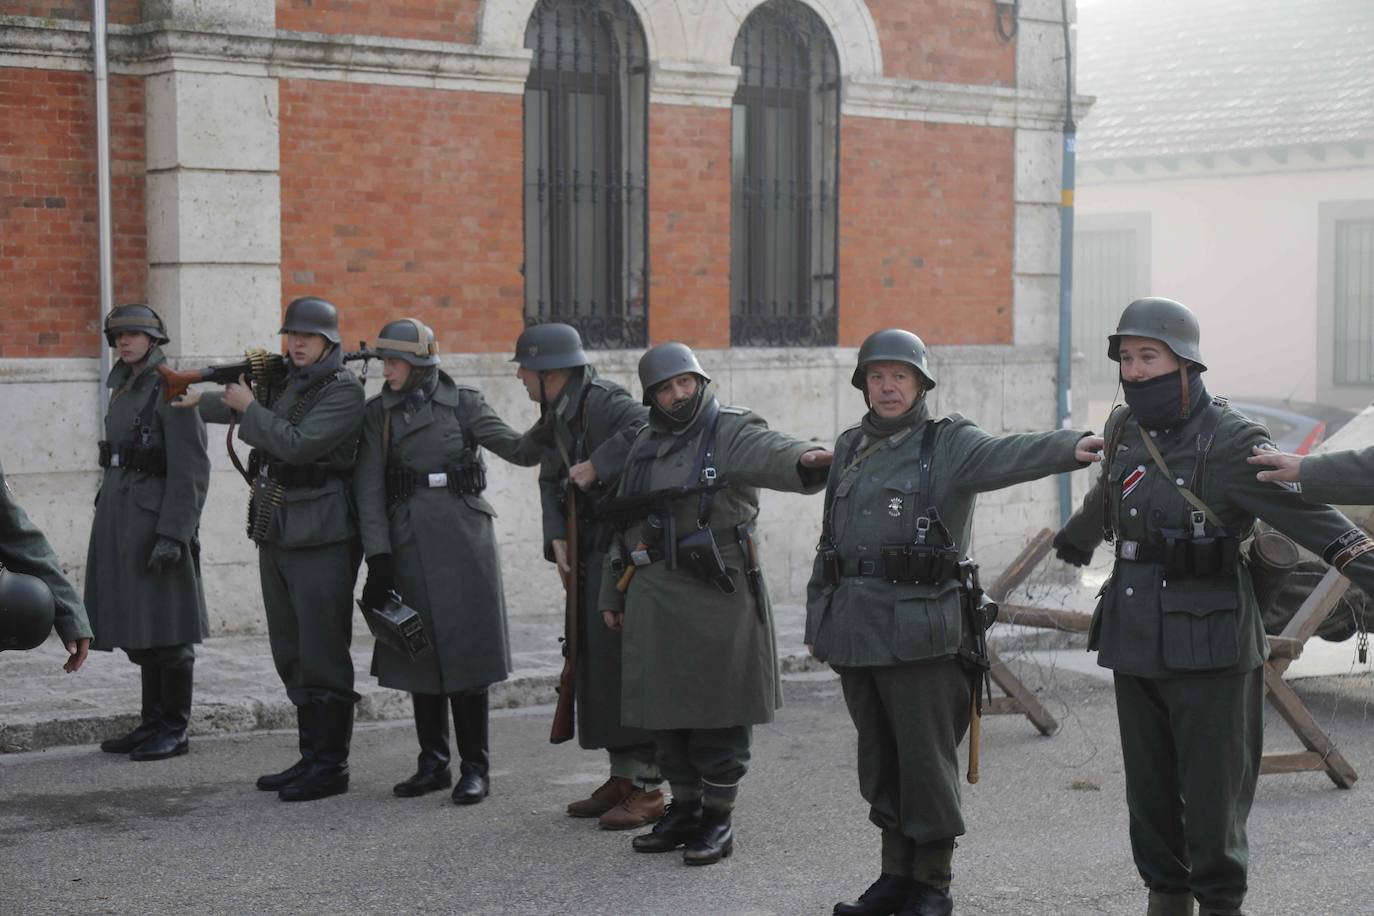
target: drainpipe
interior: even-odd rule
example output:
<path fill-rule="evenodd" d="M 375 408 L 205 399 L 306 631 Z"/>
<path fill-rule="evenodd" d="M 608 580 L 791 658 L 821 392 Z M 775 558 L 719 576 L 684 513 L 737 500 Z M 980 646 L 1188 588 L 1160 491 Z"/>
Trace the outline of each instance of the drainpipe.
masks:
<path fill-rule="evenodd" d="M 1062 181 L 1060 212 L 1061 245 L 1060 260 L 1059 335 L 1057 389 L 1057 421 L 1061 429 L 1071 426 L 1072 291 L 1072 287 L 1076 127 L 1073 116 L 1073 77 L 1068 0 L 1061 0 L 1065 70 L 1065 108 L 1063 128 Z M 1072 478 L 1068 473 L 1058 477 L 1061 526 L 1072 516 Z"/>
<path fill-rule="evenodd" d="M 91 24 L 92 46 L 92 66 L 95 79 L 97 162 L 99 281 L 101 341 L 97 404 L 102 438 L 107 404 L 104 385 L 111 369 L 111 350 L 104 345 L 103 332 L 105 321 L 112 307 L 113 281 L 110 150 L 107 33 L 107 0 L 93 0 Z"/>

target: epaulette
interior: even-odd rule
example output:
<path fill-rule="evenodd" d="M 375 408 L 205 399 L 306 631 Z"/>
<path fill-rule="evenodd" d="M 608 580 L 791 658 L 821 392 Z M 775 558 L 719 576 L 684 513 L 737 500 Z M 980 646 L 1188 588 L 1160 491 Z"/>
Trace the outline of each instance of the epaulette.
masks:
<path fill-rule="evenodd" d="M 455 388 L 457 392 L 464 393 L 464 392 L 481 396 L 481 390 L 477 387 L 469 384 L 455 383 Z"/>
<path fill-rule="evenodd" d="M 738 406 L 728 406 L 722 405 L 720 408 L 721 412 L 741 416 L 753 413 L 750 408 Z"/>
<path fill-rule="evenodd" d="M 599 376 L 586 382 L 587 386 L 601 389 L 605 391 L 612 392 L 619 390 L 623 390 L 623 387 L 610 380 Z"/>

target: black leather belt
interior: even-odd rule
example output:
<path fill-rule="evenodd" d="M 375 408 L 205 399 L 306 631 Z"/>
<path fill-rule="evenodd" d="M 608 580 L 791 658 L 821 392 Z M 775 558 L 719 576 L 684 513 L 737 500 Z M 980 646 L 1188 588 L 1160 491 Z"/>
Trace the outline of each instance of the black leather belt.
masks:
<path fill-rule="evenodd" d="M 1164 547 L 1160 544 L 1127 540 L 1118 540 L 1115 545 L 1115 554 L 1118 560 L 1129 562 L 1161 564 L 1165 562 Z"/>
<path fill-rule="evenodd" d="M 892 570 L 894 574 L 889 575 L 884 561 L 880 559 L 847 558 L 842 560 L 841 575 L 845 577 L 869 577 L 886 579 L 890 581 L 923 584 L 935 584 L 959 578 L 958 560 L 940 560 L 935 563 L 934 575 L 928 579 L 913 578 L 909 569 Z M 907 562 L 903 561 L 902 566 L 908 566 Z"/>
<path fill-rule="evenodd" d="M 265 462 L 262 467 L 262 475 L 289 488 L 312 487 L 322 486 L 331 477 L 342 477 L 348 475 L 349 471 L 336 471 L 324 464 L 293 465 L 282 462 Z"/>

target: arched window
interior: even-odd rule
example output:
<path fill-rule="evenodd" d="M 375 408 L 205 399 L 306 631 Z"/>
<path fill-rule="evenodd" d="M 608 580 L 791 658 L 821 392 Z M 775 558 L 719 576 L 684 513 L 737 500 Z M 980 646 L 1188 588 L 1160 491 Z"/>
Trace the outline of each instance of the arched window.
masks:
<path fill-rule="evenodd" d="M 743 74 L 733 102 L 732 141 L 732 190 L 731 345 L 758 346 L 834 345 L 837 339 L 837 250 L 839 67 L 833 39 L 818 15 L 796 0 L 768 0 L 748 15 L 734 44 L 733 61 Z"/>
<path fill-rule="evenodd" d="M 527 26 L 525 44 L 534 54 L 524 97 L 524 259 L 526 324 L 560 320 L 578 327 L 590 348 L 642 347 L 647 339 L 647 243 L 646 176 L 647 63 L 644 38 L 638 18 L 626 0 L 539 0 Z"/>

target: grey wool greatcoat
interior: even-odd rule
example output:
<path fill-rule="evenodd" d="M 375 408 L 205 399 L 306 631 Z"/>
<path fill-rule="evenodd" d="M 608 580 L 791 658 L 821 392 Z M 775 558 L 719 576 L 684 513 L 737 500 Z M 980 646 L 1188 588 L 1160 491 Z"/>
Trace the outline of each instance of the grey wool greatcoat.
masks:
<path fill-rule="evenodd" d="M 599 483 L 612 488 L 619 478 L 619 461 L 609 466 L 595 450 L 623 433 L 647 421 L 648 409 L 618 384 L 599 378 L 590 366 L 582 376 L 571 379 L 549 410 L 550 428 L 557 441 L 547 450 L 541 467 L 540 483 L 546 558 L 553 560 L 551 541 L 568 537 L 568 524 L 559 489 L 567 479 L 567 461 L 591 460 Z M 576 684 L 579 745 L 584 748 L 621 748 L 652 741 L 647 733 L 621 725 L 621 634 L 604 626 L 597 605 L 605 553 L 596 549 L 600 526 L 589 522 L 587 510 L 596 497 L 578 492 L 577 498 L 580 509 L 578 527 L 580 607 Z"/>
<path fill-rule="evenodd" d="M 161 380 L 154 367 L 166 360 L 159 346 L 151 349 L 143 369 L 131 380 L 131 366 L 121 361 L 111 369 L 107 384 L 113 391 L 105 421 L 105 439 L 118 449 L 136 443 L 136 424 L 149 432 L 148 445 L 166 450 L 166 477 L 124 467 L 105 468 L 98 493 L 87 557 L 85 602 L 94 634 L 93 649 L 141 649 L 198 643 L 208 634 L 208 620 L 199 567 L 198 527 L 208 488 L 210 470 L 205 423 L 195 410 L 176 409 L 163 401 Z M 181 543 L 183 557 L 171 568 L 156 574 L 145 569 L 153 547 L 159 535 Z"/>
<path fill-rule="evenodd" d="M 65 575 L 49 542 L 14 499 L 2 467 L 0 470 L 0 562 L 8 569 L 35 576 L 47 584 L 53 595 L 55 603 L 55 628 L 60 638 L 65 642 L 91 637 L 92 633 L 83 604 Z"/>
<path fill-rule="evenodd" d="M 683 567 L 671 571 L 663 560 L 638 568 L 625 593 L 617 592 L 612 550 L 603 566 L 599 610 L 623 611 L 622 724 L 651 730 L 712 729 L 770 722 L 781 702 L 773 619 L 766 589 L 760 581 L 761 606 L 754 600 L 733 527 L 757 518 L 759 488 L 812 494 L 824 486 L 825 470 L 801 471 L 798 460 L 816 445 L 768 429 L 765 420 L 745 408 L 720 407 L 715 460 L 718 475 L 730 484 L 714 496 L 709 523 L 736 590 L 729 596 Z M 650 423 L 633 441 L 616 494 L 631 495 L 698 482 L 698 465 L 714 395 L 708 388 L 695 421 L 677 434 Z M 676 500 L 673 517 L 680 537 L 697 528 L 697 498 Z M 633 550 L 643 539 L 642 524 L 633 524 L 623 535 L 625 546 Z"/>
<path fill-rule="evenodd" d="M 472 459 L 482 461 L 477 445 L 521 466 L 534 466 L 542 453 L 537 443 L 507 426 L 487 404 L 477 388 L 457 384 L 442 371 L 435 394 L 407 420 L 401 407 L 405 396 L 387 389 L 367 402 L 354 483 L 365 555 L 392 554 L 398 592 L 421 616 L 435 652 L 415 661 L 378 642 L 371 669 L 381 685 L 416 693 L 449 694 L 505 680 L 510 670 L 507 624 L 492 505 L 480 494 L 453 494 L 445 487 L 416 487 L 412 496 L 388 504 L 385 473 L 388 465 L 415 474 L 439 473 L 463 464 L 467 433 L 474 446 Z M 389 447 L 384 438 L 385 416 L 390 413 Z"/>
<path fill-rule="evenodd" d="M 1301 466 L 1300 476 L 1301 492 L 1304 499 L 1310 502 L 1349 506 L 1374 504 L 1374 447 L 1357 450 L 1334 451 L 1305 457 Z"/>

